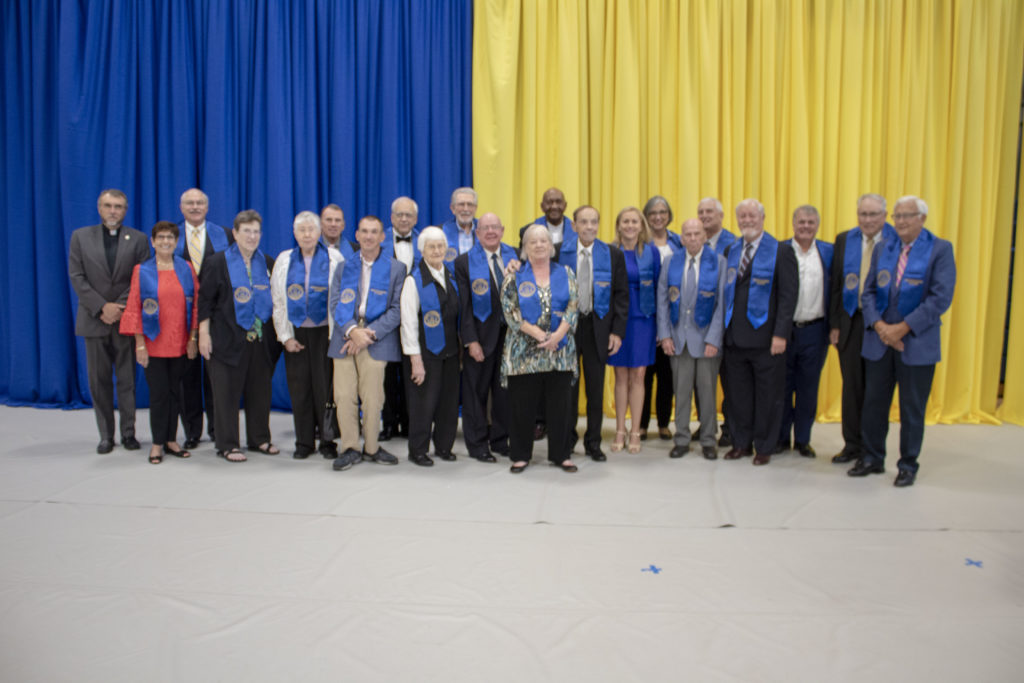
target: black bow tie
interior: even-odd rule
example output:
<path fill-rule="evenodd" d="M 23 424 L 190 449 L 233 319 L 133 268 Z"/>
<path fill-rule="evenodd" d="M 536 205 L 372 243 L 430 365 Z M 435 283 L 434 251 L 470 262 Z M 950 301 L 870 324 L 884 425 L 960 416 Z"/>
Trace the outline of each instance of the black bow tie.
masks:
<path fill-rule="evenodd" d="M 411 244 L 412 238 L 411 234 L 404 237 L 396 234 L 395 237 L 395 242 L 407 242 Z"/>

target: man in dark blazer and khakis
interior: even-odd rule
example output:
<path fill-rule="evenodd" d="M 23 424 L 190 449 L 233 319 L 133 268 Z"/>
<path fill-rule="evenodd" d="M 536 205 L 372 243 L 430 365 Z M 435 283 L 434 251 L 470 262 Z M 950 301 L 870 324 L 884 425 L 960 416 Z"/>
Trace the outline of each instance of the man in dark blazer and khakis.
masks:
<path fill-rule="evenodd" d="M 110 453 L 114 444 L 114 375 L 117 379 L 117 397 L 122 445 L 130 451 L 141 447 L 135 435 L 135 358 L 134 337 L 119 334 L 119 322 L 127 301 L 133 268 L 150 257 L 149 241 L 142 232 L 122 225 L 128 204 L 125 194 L 119 190 L 107 189 L 99 196 L 98 209 L 103 223 L 77 229 L 72 234 L 69 250 L 69 277 L 78 299 L 75 334 L 84 337 L 89 386 L 100 437 L 97 453 Z"/>

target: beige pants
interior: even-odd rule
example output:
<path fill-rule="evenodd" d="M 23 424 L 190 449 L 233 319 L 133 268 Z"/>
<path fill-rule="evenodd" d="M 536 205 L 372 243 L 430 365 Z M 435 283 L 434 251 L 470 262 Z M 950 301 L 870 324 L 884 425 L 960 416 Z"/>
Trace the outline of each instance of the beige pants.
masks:
<path fill-rule="evenodd" d="M 340 432 L 341 452 L 351 448 L 359 451 L 359 407 L 362 400 L 364 449 L 367 454 L 375 454 L 379 448 L 378 440 L 384 396 L 383 386 L 386 362 L 372 359 L 367 348 L 355 356 L 349 355 L 341 359 L 334 359 L 333 389 Z"/>

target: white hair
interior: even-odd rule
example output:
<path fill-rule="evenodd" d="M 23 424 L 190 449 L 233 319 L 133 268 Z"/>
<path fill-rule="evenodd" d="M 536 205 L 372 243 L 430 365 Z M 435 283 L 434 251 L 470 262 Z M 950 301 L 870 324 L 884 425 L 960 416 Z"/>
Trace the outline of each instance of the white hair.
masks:
<path fill-rule="evenodd" d="M 414 208 L 414 212 L 418 215 L 418 204 L 412 198 L 404 196 L 400 196 L 393 201 L 391 205 L 391 213 L 396 213 L 396 206 L 402 199 L 407 200 L 412 203 Z"/>
<path fill-rule="evenodd" d="M 723 206 L 720 201 L 716 198 L 712 197 L 706 197 L 701 199 L 697 206 L 706 202 L 713 202 L 716 208 L 719 212 L 724 214 L 724 210 Z"/>
<path fill-rule="evenodd" d="M 858 208 L 863 200 L 870 199 L 880 203 L 882 210 L 886 212 L 887 206 L 886 201 L 884 197 L 878 194 L 874 193 L 866 193 L 861 195 L 858 199 L 857 204 Z"/>
<path fill-rule="evenodd" d="M 914 202 L 922 216 L 928 216 L 928 207 L 924 200 L 914 195 L 907 195 L 898 199 L 895 204 L 895 207 L 902 203 Z"/>
<path fill-rule="evenodd" d="M 417 245 L 420 252 L 423 252 L 425 247 L 428 242 L 432 242 L 439 241 L 444 243 L 447 250 L 448 245 L 447 238 L 444 232 L 441 228 L 434 226 L 428 226 L 421 231 L 417 240 Z"/>
<path fill-rule="evenodd" d="M 185 195 L 189 193 L 194 191 L 199 193 L 207 204 L 209 204 L 209 199 L 207 195 L 203 191 L 198 188 L 189 188 L 181 195 L 180 202 L 184 202 L 185 198 Z"/>
<path fill-rule="evenodd" d="M 459 187 L 452 192 L 450 204 L 456 204 L 456 199 L 457 195 L 462 194 L 470 194 L 473 198 L 474 204 L 478 204 L 478 197 L 476 191 L 471 187 Z"/>
<path fill-rule="evenodd" d="M 758 208 L 762 217 L 766 216 L 765 215 L 765 210 L 763 204 L 758 200 L 754 198 L 748 198 L 739 202 L 736 206 L 737 213 L 743 205 L 752 205 Z"/>
<path fill-rule="evenodd" d="M 527 228 L 523 234 L 522 239 L 523 246 L 525 247 L 533 236 L 535 234 L 541 234 L 548 242 L 551 247 L 550 257 L 554 257 L 555 253 L 551 234 L 547 226 L 543 224 L 539 224 L 535 223 Z"/>
<path fill-rule="evenodd" d="M 296 215 L 293 222 L 293 230 L 304 224 L 313 223 L 318 231 L 322 229 L 321 222 L 319 215 L 312 211 L 306 210 Z"/>

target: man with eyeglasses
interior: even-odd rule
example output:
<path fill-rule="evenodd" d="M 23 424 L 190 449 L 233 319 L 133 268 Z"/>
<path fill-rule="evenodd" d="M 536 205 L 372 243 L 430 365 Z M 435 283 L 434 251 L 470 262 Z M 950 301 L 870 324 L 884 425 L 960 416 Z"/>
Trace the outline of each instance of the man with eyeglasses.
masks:
<path fill-rule="evenodd" d="M 848 475 L 854 478 L 883 473 L 891 402 L 895 387 L 899 386 L 900 450 L 895 487 L 911 487 L 915 482 L 924 430 L 925 410 L 934 375 L 935 364 L 941 359 L 940 317 L 951 305 L 955 287 L 956 271 L 952 245 L 923 227 L 928 215 L 927 203 L 915 196 L 904 196 L 896 202 L 893 215 L 895 229 L 899 239 L 886 242 L 874 255 L 862 296 L 865 331 L 862 352 L 865 362 L 865 393 L 862 429 L 862 455 Z"/>
<path fill-rule="evenodd" d="M 408 273 L 421 261 L 422 257 L 417 244 L 420 231 L 415 227 L 418 219 L 418 205 L 410 197 L 400 196 L 393 201 L 391 207 L 391 223 L 381 248 L 386 253 L 405 265 Z M 385 370 L 384 387 L 384 405 L 382 413 L 382 426 L 378 441 L 387 441 L 396 436 L 408 436 L 409 417 L 405 396 L 405 386 L 402 374 L 402 361 L 388 362 Z"/>
<path fill-rule="evenodd" d="M 886 199 L 878 194 L 868 193 L 861 196 L 857 203 L 858 225 L 836 236 L 830 278 L 829 317 L 830 343 L 837 348 L 842 379 L 841 420 L 844 445 L 842 450 L 831 459 L 833 463 L 841 464 L 855 461 L 860 458 L 862 450 L 861 433 L 865 386 L 864 363 L 861 353 L 864 334 L 864 322 L 861 304 L 862 294 L 874 251 L 886 241 L 898 239 L 893 226 L 886 222 Z"/>
<path fill-rule="evenodd" d="M 209 207 L 209 197 L 198 188 L 190 188 L 183 193 L 180 200 L 180 207 L 184 220 L 178 224 L 179 239 L 175 254 L 192 263 L 196 276 L 200 278 L 203 263 L 209 256 L 227 249 L 234 241 L 232 231 L 206 220 Z M 214 406 L 210 381 L 206 363 L 200 353 L 194 359 L 185 359 L 185 369 L 182 376 L 180 394 L 181 398 L 180 415 L 185 436 L 184 449 L 189 450 L 197 448 L 201 439 L 204 405 L 207 421 L 207 429 L 210 439 L 214 439 Z"/>
<path fill-rule="evenodd" d="M 445 234 L 448 244 L 448 249 L 444 261 L 450 266 L 458 255 L 468 252 L 476 243 L 476 229 L 477 221 L 475 216 L 478 206 L 478 199 L 476 191 L 470 187 L 460 187 L 452 192 L 450 208 L 454 219 L 445 223 L 440 227 Z"/>

